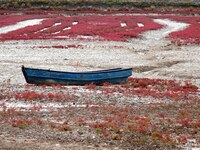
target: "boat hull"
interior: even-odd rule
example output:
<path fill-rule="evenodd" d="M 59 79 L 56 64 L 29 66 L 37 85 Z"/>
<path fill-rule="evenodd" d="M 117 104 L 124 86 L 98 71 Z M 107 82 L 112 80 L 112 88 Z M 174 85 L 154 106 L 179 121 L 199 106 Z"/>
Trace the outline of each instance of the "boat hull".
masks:
<path fill-rule="evenodd" d="M 114 83 L 126 82 L 128 79 L 128 77 L 132 75 L 132 68 L 123 69 L 121 68 L 117 68 L 105 70 L 96 71 L 84 72 L 66 72 L 47 70 L 41 69 L 25 68 L 23 65 L 22 67 L 22 71 L 27 83 L 31 84 L 35 84 L 39 85 L 43 84 L 48 85 L 56 84 L 65 85 L 83 85 L 92 83 L 97 84 L 101 84 L 105 82 Z"/>

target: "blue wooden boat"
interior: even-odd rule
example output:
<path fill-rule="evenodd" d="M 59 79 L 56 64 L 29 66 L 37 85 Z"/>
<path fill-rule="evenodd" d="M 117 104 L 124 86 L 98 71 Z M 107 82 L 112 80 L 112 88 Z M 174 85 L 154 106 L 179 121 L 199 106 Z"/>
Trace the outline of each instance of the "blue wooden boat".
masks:
<path fill-rule="evenodd" d="M 22 71 L 24 76 L 27 83 L 31 84 L 35 84 L 39 85 L 43 84 L 48 85 L 56 84 L 65 85 L 83 85 L 93 83 L 98 85 L 103 83 L 105 82 L 114 83 L 118 83 L 125 82 L 129 79 L 127 78 L 132 75 L 132 68 L 123 69 L 121 68 L 116 68 L 104 70 L 95 71 L 81 72 L 71 72 L 55 71 L 51 70 L 39 69 L 29 68 L 22 66 Z"/>

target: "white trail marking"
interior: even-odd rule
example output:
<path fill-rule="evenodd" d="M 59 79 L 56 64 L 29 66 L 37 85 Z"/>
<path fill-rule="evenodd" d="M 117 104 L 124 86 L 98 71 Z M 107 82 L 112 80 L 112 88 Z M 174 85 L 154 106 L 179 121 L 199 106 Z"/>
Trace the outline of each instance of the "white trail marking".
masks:
<path fill-rule="evenodd" d="M 168 35 L 173 32 L 182 30 L 188 27 L 190 25 L 185 23 L 180 22 L 172 21 L 168 19 L 154 19 L 154 22 L 167 26 L 165 28 L 161 29 L 162 30 L 155 32 L 157 31 L 153 32 L 156 33 L 157 38 L 161 39 L 162 38 L 166 37 Z"/>
<path fill-rule="evenodd" d="M 160 46 L 161 48 L 163 43 L 165 45 L 169 43 L 164 41 L 166 40 L 165 37 L 166 37 L 171 33 L 173 32 L 182 30 L 188 27 L 189 25 L 190 24 L 180 22 L 172 21 L 168 19 L 154 19 L 153 21 L 162 25 L 164 25 L 163 29 L 155 30 L 148 31 L 142 34 L 142 39 L 134 39 L 133 43 L 138 43 L 133 45 L 135 49 L 145 50 L 149 50 L 157 46 L 157 47 Z M 142 48 L 141 46 L 142 44 Z"/>
<path fill-rule="evenodd" d="M 137 23 L 137 26 L 140 27 L 144 27 L 144 24 L 140 23 Z"/>
<path fill-rule="evenodd" d="M 123 22 L 121 23 L 120 24 L 121 27 L 126 27 L 127 25 L 127 24 Z"/>

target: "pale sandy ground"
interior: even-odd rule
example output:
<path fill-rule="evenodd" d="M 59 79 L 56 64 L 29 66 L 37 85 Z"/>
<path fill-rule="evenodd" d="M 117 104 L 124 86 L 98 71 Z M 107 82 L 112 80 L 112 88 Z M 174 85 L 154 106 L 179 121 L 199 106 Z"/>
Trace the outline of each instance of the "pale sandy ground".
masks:
<path fill-rule="evenodd" d="M 166 79 L 189 80 L 199 86 L 200 86 L 200 49 L 199 45 L 181 46 L 176 46 L 167 39 L 169 33 L 187 28 L 189 25 L 184 23 L 171 21 L 167 19 L 155 19 L 154 21 L 163 25 L 165 27 L 159 30 L 148 31 L 143 34 L 141 39 L 132 39 L 127 42 L 101 41 L 86 41 L 76 39 L 60 40 L 44 40 L 10 41 L 0 42 L 0 79 L 1 83 L 6 83 L 9 79 L 11 84 L 16 85 L 22 85 L 26 84 L 25 80 L 21 71 L 21 66 L 24 65 L 28 67 L 68 71 L 82 71 L 95 70 L 108 68 L 123 67 L 123 68 L 130 67 L 134 68 L 132 77 L 141 78 L 162 78 Z M 6 30 L 10 31 L 30 25 L 30 23 L 36 24 L 41 23 L 41 20 L 33 19 L 35 20 L 23 21 L 11 26 L 7 26 Z M 60 48 L 41 48 L 41 46 L 50 46 L 61 45 L 66 46 L 72 44 L 82 46 L 78 48 L 58 49 Z M 29 108 L 29 104 L 18 103 L 6 103 L 6 107 L 25 107 L 24 105 Z M 79 91 L 77 94 L 81 95 L 83 92 L 89 92 L 79 86 Z M 145 103 L 153 102 L 151 101 L 153 100 L 142 99 L 133 101 L 141 101 Z M 46 105 L 45 103 L 40 105 Z"/>
<path fill-rule="evenodd" d="M 133 39 L 127 42 L 99 41 L 82 41 L 74 39 L 62 40 L 44 40 L 10 41 L 0 42 L 0 81 L 2 82 L 10 79 L 12 84 L 25 84 L 25 81 L 22 75 L 21 68 L 22 64 L 28 67 L 40 68 L 44 68 L 56 70 L 73 71 L 95 70 L 103 68 L 124 67 L 132 67 L 134 70 L 133 77 L 158 78 L 164 78 L 190 80 L 200 86 L 200 49 L 199 45 L 181 46 L 175 46 L 166 38 L 169 33 L 186 28 L 188 24 L 166 20 L 156 19 L 155 22 L 165 25 L 164 29 L 146 32 L 141 39 Z M 39 48 L 39 46 L 50 46 L 61 45 L 66 46 L 72 44 L 76 45 L 80 44 L 83 46 L 79 48 L 60 49 L 54 48 Z M 35 20 L 36 23 L 41 21 Z M 17 28 L 16 24 L 14 28 Z M 22 23 L 24 27 L 24 22 Z"/>

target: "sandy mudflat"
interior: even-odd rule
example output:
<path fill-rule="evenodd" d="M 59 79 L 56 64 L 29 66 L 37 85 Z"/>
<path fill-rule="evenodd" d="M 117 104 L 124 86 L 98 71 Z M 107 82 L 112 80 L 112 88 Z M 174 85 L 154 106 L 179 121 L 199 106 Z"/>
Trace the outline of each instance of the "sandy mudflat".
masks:
<path fill-rule="evenodd" d="M 86 41 L 73 39 L 63 40 L 42 40 L 10 41 L 0 42 L 0 78 L 1 82 L 10 79 L 12 84 L 25 84 L 25 82 L 21 72 L 21 65 L 24 65 L 28 67 L 43 68 L 68 71 L 76 71 L 95 70 L 103 68 L 122 67 L 132 67 L 134 70 L 133 77 L 160 78 L 191 80 L 199 85 L 200 83 L 200 49 L 199 45 L 181 46 L 176 46 L 173 44 L 166 38 L 168 34 L 174 31 L 182 30 L 188 26 L 188 24 L 173 21 L 165 19 L 154 19 L 155 22 L 165 25 L 165 27 L 159 30 L 145 32 L 141 39 L 132 39 L 127 42 L 99 41 Z M 81 47 L 64 49 L 52 48 L 41 48 L 41 46 L 50 46 L 61 45 L 66 46 L 72 44 L 77 45 L 81 45 Z M 26 20 L 23 24 L 25 23 L 29 24 Z"/>
<path fill-rule="evenodd" d="M 0 87 L 7 92 L 16 92 L 28 90 L 24 86 L 26 83 L 21 71 L 21 66 L 46 69 L 68 71 L 85 71 L 119 67 L 133 67 L 133 78 L 156 78 L 184 80 L 190 80 L 200 88 L 200 49 L 199 45 L 176 46 L 167 39 L 169 33 L 187 28 L 188 24 L 173 21 L 166 19 L 156 19 L 155 22 L 162 24 L 165 27 L 159 30 L 145 32 L 140 39 L 131 39 L 125 42 L 82 40 L 75 39 L 59 40 L 28 40 L 8 41 L 0 42 Z M 32 149 L 51 150 L 71 149 L 75 150 L 86 149 L 96 150 L 141 149 L 168 149 L 168 147 L 158 147 L 151 143 L 135 145 L 127 145 L 119 141 L 106 141 L 101 139 L 99 135 L 89 128 L 84 126 L 77 127 L 71 132 L 60 132 L 44 127 L 32 126 L 25 129 L 14 128 L 11 126 L 4 126 L 0 124 L 0 149 L 27 150 Z M 4 106 L 8 109 L 20 110 L 28 114 L 30 108 L 34 108 L 35 105 L 43 107 L 36 114 L 46 121 L 53 118 L 50 112 L 56 112 L 69 108 L 73 109 L 75 113 L 81 116 L 89 116 L 92 112 L 87 112 L 88 106 L 84 102 L 91 101 L 95 104 L 103 104 L 117 107 L 134 106 L 133 107 L 147 105 L 152 102 L 160 102 L 160 100 L 152 97 L 139 97 L 135 95 L 127 96 L 120 93 L 113 93 L 110 95 L 103 95 L 101 90 L 86 89 L 85 87 L 77 87 L 75 91 L 71 85 L 65 89 L 54 89 L 50 87 L 43 89 L 40 87 L 31 87 L 30 91 L 51 93 L 49 92 L 73 94 L 75 98 L 60 103 L 56 101 L 51 102 L 42 100 L 32 103 L 26 100 L 4 99 L 0 100 L 1 112 Z M 80 45 L 76 47 L 58 48 L 52 48 L 57 45 L 65 46 L 70 45 Z M 5 84 L 9 81 L 11 85 L 7 90 Z M 10 26 L 5 29 L 12 32 L 12 26 Z M 162 102 L 169 102 L 169 99 L 162 99 Z M 21 27 L 17 25 L 13 26 L 17 29 Z M 30 24 L 24 21 L 22 27 L 26 26 L 24 23 Z M 36 19 L 34 23 L 41 23 Z M 5 32 L 0 28 L 1 33 Z M 60 117 L 65 117 L 65 113 L 64 115 Z"/>

